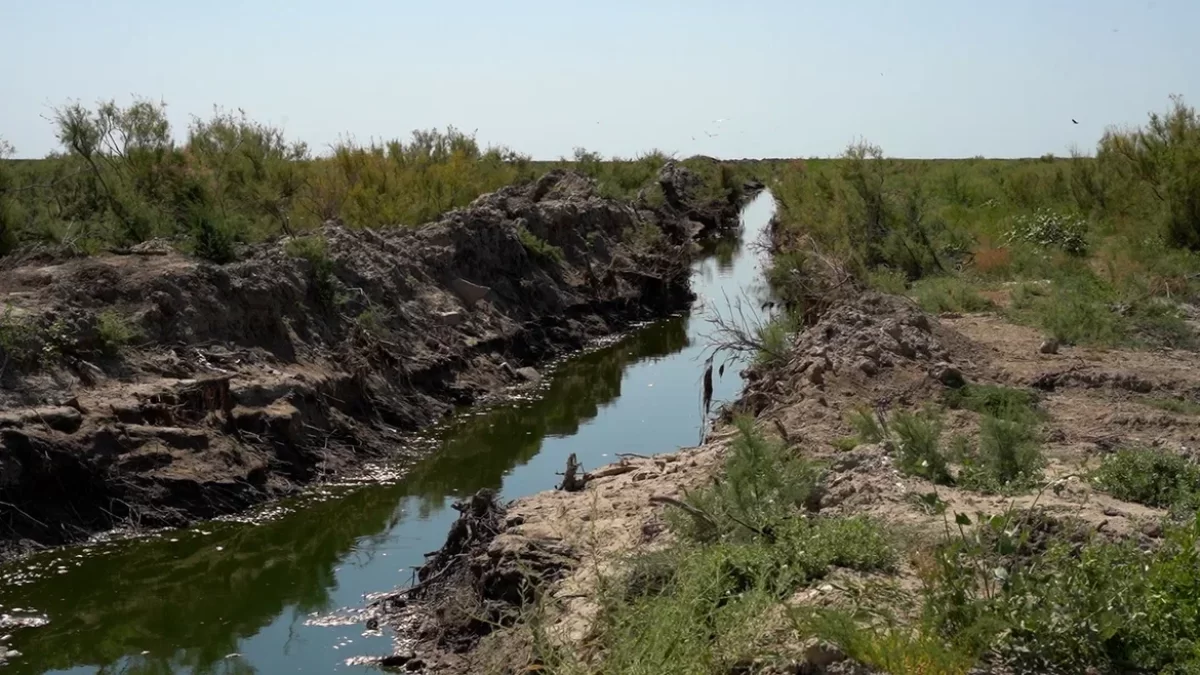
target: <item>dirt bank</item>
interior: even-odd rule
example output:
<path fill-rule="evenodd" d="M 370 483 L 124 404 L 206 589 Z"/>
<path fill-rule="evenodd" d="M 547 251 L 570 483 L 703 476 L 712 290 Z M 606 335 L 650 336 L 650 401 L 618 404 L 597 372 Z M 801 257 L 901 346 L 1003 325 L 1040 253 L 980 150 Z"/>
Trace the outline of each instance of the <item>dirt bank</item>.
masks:
<path fill-rule="evenodd" d="M 406 433 L 430 424 L 459 406 L 537 379 L 539 363 L 634 323 L 680 310 L 690 301 L 689 265 L 697 239 L 734 229 L 741 193 L 727 201 L 705 202 L 695 175 L 670 163 L 659 176 L 668 203 L 654 208 L 601 198 L 590 179 L 555 171 L 531 184 L 506 188 L 420 228 L 353 230 L 331 222 L 314 235 L 254 246 L 238 262 L 215 266 L 152 244 L 123 254 L 78 258 L 48 256 L 0 261 L 0 291 L 5 307 L 0 333 L 0 550 L 10 555 L 37 546 L 69 542 L 113 527 L 170 527 L 242 509 L 373 458 L 396 455 Z"/>
<path fill-rule="evenodd" d="M 898 608 L 918 595 L 917 567 L 948 534 L 944 513 L 1001 514 L 1027 509 L 1049 531 L 1136 541 L 1144 548 L 1154 547 L 1165 511 L 1120 500 L 1097 489 L 1087 474 L 1111 448 L 1132 444 L 1194 455 L 1200 424 L 1194 412 L 1164 410 L 1157 400 L 1194 400 L 1200 390 L 1200 356 L 1192 352 L 1111 350 L 1064 347 L 1054 354 L 1041 351 L 1042 335 L 993 314 L 930 316 L 903 297 L 850 293 L 838 299 L 815 324 L 797 333 L 784 359 L 752 369 L 750 382 L 735 411 L 756 417 L 756 427 L 797 455 L 825 466 L 818 494 L 806 507 L 809 518 L 869 517 L 897 536 L 901 560 L 890 573 L 869 578 L 847 569 L 831 569 L 828 578 L 797 589 L 784 605 L 813 607 L 858 606 L 882 583 L 895 595 L 886 600 Z M 538 668 L 540 656 L 559 648 L 576 662 L 596 666 L 605 655 L 594 626 L 601 609 L 601 586 L 621 583 L 630 558 L 658 549 L 675 537 L 664 515 L 669 509 L 686 518 L 678 503 L 690 490 L 722 480 L 722 466 L 735 431 L 726 427 L 711 435 L 705 445 L 669 455 L 629 459 L 595 471 L 583 490 L 545 492 L 501 506 L 488 494 L 465 507 L 456 531 L 473 533 L 469 539 L 452 535 L 446 549 L 426 565 L 420 587 L 383 597 L 373 607 L 375 620 L 392 626 L 399 636 L 396 663 L 433 672 L 523 672 Z M 941 485 L 902 469 L 896 444 L 856 441 L 848 417 L 865 406 L 885 418 L 945 402 L 954 395 L 988 383 L 1031 395 L 1043 420 L 1040 435 L 1046 463 L 1040 485 L 1053 487 L 997 494 L 971 487 L 967 481 Z M 711 672 L 783 673 L 876 672 L 844 661 L 845 653 L 819 648 L 776 615 L 761 617 L 761 660 Z M 978 438 L 982 415 L 963 406 L 946 406 L 942 435 Z M 647 447 L 621 449 L 650 456 L 660 449 Z"/>

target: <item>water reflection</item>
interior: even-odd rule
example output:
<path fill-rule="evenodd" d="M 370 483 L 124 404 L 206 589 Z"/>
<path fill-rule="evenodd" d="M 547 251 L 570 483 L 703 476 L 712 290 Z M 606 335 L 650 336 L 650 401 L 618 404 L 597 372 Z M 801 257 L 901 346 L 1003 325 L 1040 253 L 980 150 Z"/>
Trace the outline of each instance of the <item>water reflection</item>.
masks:
<path fill-rule="evenodd" d="M 681 316 L 640 330 L 629 340 L 567 360 L 555 372 L 543 396 L 463 418 L 441 433 L 441 447 L 397 484 L 364 489 L 338 488 L 316 503 L 291 504 L 295 512 L 251 527 L 235 523 L 212 523 L 160 538 L 113 544 L 87 555 L 70 549 L 27 563 L 49 571 L 37 583 L 5 590 L 2 602 L 6 607 L 35 607 L 53 619 L 47 627 L 20 633 L 13 647 L 25 654 L 8 667 L 15 673 L 35 673 L 93 663 L 104 673 L 249 673 L 255 669 L 240 659 L 225 657 L 238 651 L 240 640 L 254 635 L 287 610 L 300 615 L 334 608 L 329 592 L 337 585 L 335 569 L 352 550 L 372 549 L 368 535 L 383 543 L 405 517 L 398 504 L 415 505 L 420 520 L 447 506 L 447 500 L 485 487 L 500 488 L 505 475 L 537 454 L 546 436 L 570 436 L 621 393 L 622 374 L 631 364 L 675 353 L 689 345 L 685 319 Z M 80 562 L 64 574 L 54 573 L 63 563 Z M 203 646 L 178 650 L 182 644 Z"/>

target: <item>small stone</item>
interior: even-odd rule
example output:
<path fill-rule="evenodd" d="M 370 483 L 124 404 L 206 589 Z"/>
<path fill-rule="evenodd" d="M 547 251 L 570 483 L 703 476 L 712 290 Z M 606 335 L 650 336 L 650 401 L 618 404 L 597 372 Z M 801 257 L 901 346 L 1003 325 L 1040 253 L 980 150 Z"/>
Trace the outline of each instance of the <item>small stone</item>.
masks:
<path fill-rule="evenodd" d="M 1060 344 L 1058 340 L 1054 338 L 1049 338 L 1041 343 L 1039 350 L 1041 354 L 1057 354 L 1059 350 Z"/>
<path fill-rule="evenodd" d="M 874 376 L 879 370 L 878 365 L 872 360 L 868 358 L 863 358 L 855 365 L 858 369 L 868 376 Z"/>
<path fill-rule="evenodd" d="M 824 383 L 824 377 L 825 367 L 823 362 L 815 362 L 808 372 L 808 378 L 811 383 L 819 386 Z"/>
<path fill-rule="evenodd" d="M 935 365 L 930 373 L 936 380 L 949 387 L 954 388 L 960 388 L 966 385 L 965 380 L 960 370 L 949 363 L 942 362 Z"/>
<path fill-rule="evenodd" d="M 442 324 L 453 327 L 461 324 L 466 318 L 466 312 L 455 310 L 440 313 L 438 317 Z"/>
<path fill-rule="evenodd" d="M 385 657 L 380 660 L 380 665 L 387 667 L 394 667 L 403 666 L 415 659 L 415 654 L 409 652 L 404 653 L 400 653 Z"/>
<path fill-rule="evenodd" d="M 1160 538 L 1163 533 L 1162 524 L 1158 521 L 1148 521 L 1142 525 L 1141 532 L 1145 535 L 1152 538 Z"/>
<path fill-rule="evenodd" d="M 516 370 L 517 375 L 529 382 L 535 383 L 540 381 L 542 377 L 536 369 L 532 367 L 524 367 Z"/>
<path fill-rule="evenodd" d="M 818 642 L 806 648 L 804 657 L 807 664 L 815 668 L 818 672 L 822 672 L 831 665 L 846 660 L 847 658 L 846 654 L 836 647 L 828 643 L 822 642 Z"/>

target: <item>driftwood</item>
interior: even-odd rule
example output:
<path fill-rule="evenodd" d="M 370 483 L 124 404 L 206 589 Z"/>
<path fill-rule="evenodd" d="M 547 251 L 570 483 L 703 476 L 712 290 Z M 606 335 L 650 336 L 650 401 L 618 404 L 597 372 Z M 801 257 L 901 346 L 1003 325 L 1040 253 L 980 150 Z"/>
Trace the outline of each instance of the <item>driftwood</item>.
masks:
<path fill-rule="evenodd" d="M 680 500 L 667 496 L 650 496 L 649 501 L 653 504 L 667 504 L 678 508 L 684 511 L 694 518 L 698 523 L 712 529 L 715 533 L 719 528 L 717 522 L 707 513 L 695 507 Z"/>
<path fill-rule="evenodd" d="M 566 468 L 563 474 L 563 479 L 559 487 L 560 490 L 571 492 L 583 490 L 586 485 L 587 479 L 586 475 L 581 475 L 581 467 L 578 461 L 575 453 L 571 453 L 567 460 Z"/>

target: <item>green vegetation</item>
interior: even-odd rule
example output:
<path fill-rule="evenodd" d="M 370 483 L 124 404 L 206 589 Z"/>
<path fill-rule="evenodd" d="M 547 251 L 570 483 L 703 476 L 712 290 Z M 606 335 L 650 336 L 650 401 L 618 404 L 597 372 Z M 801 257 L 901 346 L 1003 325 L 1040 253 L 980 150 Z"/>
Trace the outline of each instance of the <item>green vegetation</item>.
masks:
<path fill-rule="evenodd" d="M 561 263 L 564 259 L 564 255 L 562 249 L 547 242 L 531 232 L 523 226 L 517 229 L 518 235 L 522 244 L 529 253 L 537 258 L 554 263 Z"/>
<path fill-rule="evenodd" d="M 1200 415 L 1200 403 L 1189 399 L 1181 398 L 1151 397 L 1142 398 L 1141 403 L 1166 411 L 1183 415 Z"/>
<path fill-rule="evenodd" d="M 1008 418 L 985 416 L 981 423 L 978 448 L 975 453 L 968 452 L 963 460 L 964 466 L 958 481 L 961 486 L 983 492 L 992 493 L 1010 492 L 1030 488 L 1042 479 L 1042 470 L 1045 463 L 1034 427 L 1034 418 L 1027 416 Z"/>
<path fill-rule="evenodd" d="M 654 178 L 669 157 L 658 150 L 632 159 L 604 158 L 579 148 L 572 159 L 540 163 L 505 147 L 482 148 L 472 136 L 455 129 L 414 131 L 410 139 L 361 144 L 346 139 L 322 155 L 314 155 L 305 144 L 287 139 L 281 129 L 217 108 L 208 119 L 195 118 L 180 139 L 169 125 L 162 102 L 136 99 L 124 107 L 111 100 L 90 108 L 77 103 L 61 106 L 51 115 L 62 151 L 42 160 L 13 160 L 14 148 L 0 138 L 0 256 L 24 245 L 55 244 L 90 253 L 164 236 L 185 251 L 219 264 L 236 259 L 238 245 L 307 232 L 332 219 L 353 227 L 410 226 L 432 221 L 447 211 L 465 206 L 481 194 L 531 179 L 552 168 L 573 168 L 597 180 L 602 195 L 631 199 L 641 194 L 649 204 L 660 203 L 664 197 Z M 691 158 L 681 163 L 701 176 L 701 197 L 738 198 L 745 176 L 742 169 L 706 158 Z"/>
<path fill-rule="evenodd" d="M 1101 538 L 1072 541 L 1061 534 L 1038 541 L 1038 531 L 1062 526 L 1032 517 L 1038 512 L 1012 512 L 992 517 L 955 514 L 955 531 L 925 565 L 923 602 L 912 622 L 901 621 L 883 606 L 850 614 L 843 610 L 817 610 L 797 622 L 801 629 L 836 643 L 854 657 L 892 673 L 965 673 L 981 659 L 1008 672 L 1083 673 L 1153 672 L 1158 673 L 1194 673 L 1200 665 L 1200 583 L 1195 572 L 1200 560 L 1200 519 L 1167 530 L 1164 543 L 1148 552 L 1129 542 L 1111 542 Z M 1114 570 L 1137 570 L 1128 574 L 1114 574 Z"/>
<path fill-rule="evenodd" d="M 961 388 L 947 389 L 943 395 L 943 400 L 948 408 L 962 409 L 1007 420 L 1023 420 L 1041 416 L 1037 410 L 1037 395 L 1031 391 L 996 385 L 969 383 Z"/>
<path fill-rule="evenodd" d="M 284 246 L 288 255 L 307 261 L 312 281 L 312 287 L 316 294 L 319 301 L 326 307 L 331 307 L 335 304 L 336 296 L 334 280 L 334 262 L 329 254 L 327 242 L 322 235 L 310 235 L 289 239 Z"/>
<path fill-rule="evenodd" d="M 1066 344 L 1194 347 L 1195 333 L 1183 322 L 1178 303 L 1200 300 L 1200 122 L 1193 109 L 1176 97 L 1165 114 L 1153 114 L 1143 128 L 1108 132 L 1098 143 L 1094 156 L 1016 160 L 903 160 L 886 158 L 881 149 L 866 143 L 854 144 L 839 158 L 771 162 L 783 254 L 777 257 L 772 281 L 789 281 L 793 270 L 811 270 L 814 259 L 836 260 L 863 283 L 888 292 L 909 292 L 929 311 L 977 312 L 992 308 L 979 291 L 989 289 L 1000 299 L 1008 289 L 1012 302 L 1004 310 L 1016 321 L 1037 327 Z M 804 289 L 777 283 L 800 297 Z"/>
<path fill-rule="evenodd" d="M 1184 456 L 1159 449 L 1145 448 L 1122 448 L 1105 458 L 1100 467 L 1093 473 L 1092 478 L 1097 487 L 1119 499 L 1159 508 L 1167 508 L 1177 512 L 1194 512 L 1200 508 L 1200 466 Z"/>
<path fill-rule="evenodd" d="M 821 470 L 760 435 L 747 419 L 738 420 L 739 434 L 727 458 L 726 471 L 720 482 L 688 496 L 686 509 L 672 510 L 673 528 L 680 538 L 667 549 L 633 558 L 624 576 L 606 581 L 600 594 L 601 612 L 594 630 L 603 655 L 600 673 L 726 673 L 757 656 L 774 628 L 764 614 L 803 586 L 825 576 L 833 566 L 865 571 L 893 569 L 897 554 L 884 533 L 867 519 L 806 516 L 803 505 L 819 490 Z M 553 672 L 594 672 L 571 655 L 557 653 L 544 659 Z"/>
<path fill-rule="evenodd" d="M 861 443 L 881 443 L 885 437 L 885 432 L 872 409 L 863 406 L 853 410 L 848 417 L 848 422 L 854 430 L 856 440 Z"/>
<path fill-rule="evenodd" d="M 103 311 L 98 315 L 96 327 L 98 342 L 102 351 L 109 353 L 114 353 L 122 347 L 133 342 L 140 334 L 138 329 L 124 316 L 117 311 L 111 308 Z"/>
<path fill-rule="evenodd" d="M 961 313 L 981 312 L 992 308 L 992 303 L 980 295 L 976 289 L 958 277 L 930 277 L 912 284 L 911 292 L 923 309 L 932 313 L 954 312 Z M 872 274 L 879 275 L 878 271 Z"/>
<path fill-rule="evenodd" d="M 899 454 L 897 465 L 902 472 L 923 477 L 936 483 L 947 484 L 952 480 L 945 456 L 940 447 L 940 438 L 942 430 L 942 420 L 940 414 L 930 408 L 917 413 L 902 411 L 895 414 L 889 425 L 894 433 Z"/>

